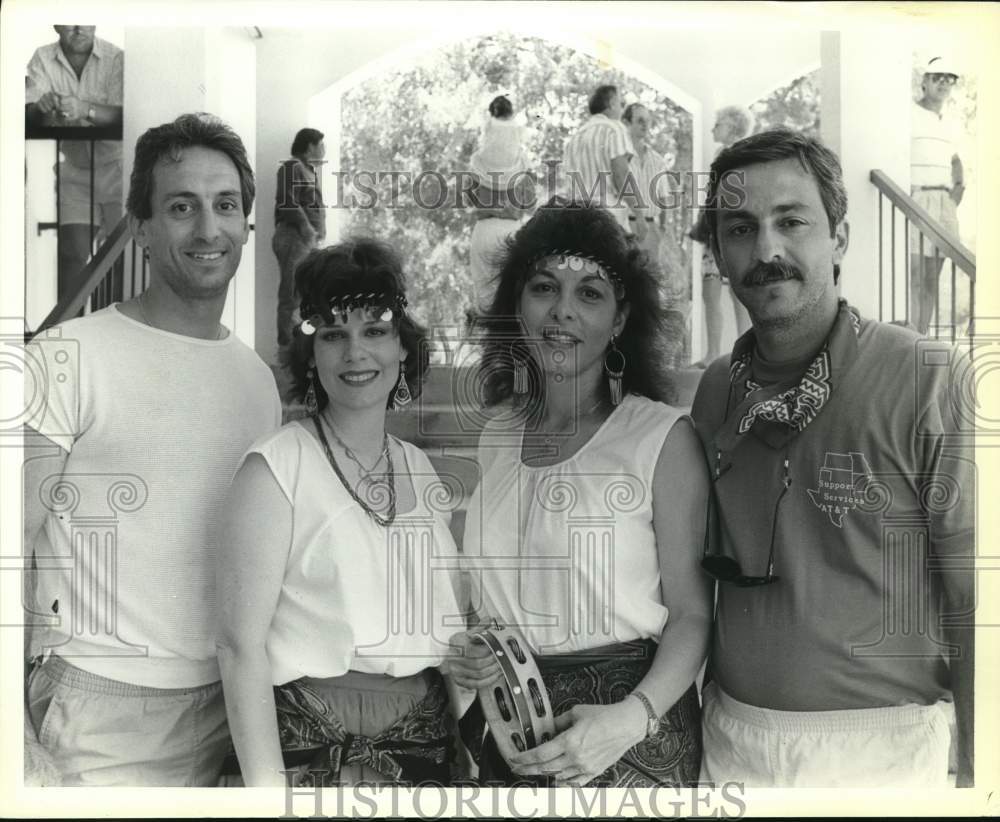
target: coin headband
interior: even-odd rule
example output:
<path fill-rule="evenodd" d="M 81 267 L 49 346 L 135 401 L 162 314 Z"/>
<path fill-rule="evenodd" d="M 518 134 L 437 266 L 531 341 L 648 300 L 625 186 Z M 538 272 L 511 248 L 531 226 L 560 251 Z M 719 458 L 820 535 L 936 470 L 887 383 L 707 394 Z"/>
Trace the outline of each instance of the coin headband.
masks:
<path fill-rule="evenodd" d="M 624 295 L 624 284 L 620 276 L 608 265 L 596 257 L 574 250 L 548 250 L 535 258 L 531 265 L 531 271 L 547 270 L 551 264 L 557 270 L 584 271 L 589 274 L 593 274 L 612 285 L 615 290 L 616 298 L 623 299 Z"/>
<path fill-rule="evenodd" d="M 360 292 L 353 294 L 338 295 L 331 298 L 325 310 L 318 310 L 306 304 L 301 307 L 300 314 L 303 318 L 300 324 L 300 331 L 307 336 L 312 335 L 321 326 L 332 322 L 337 314 L 345 324 L 349 314 L 356 310 L 362 310 L 376 316 L 378 320 L 387 322 L 402 316 L 408 303 L 404 295 L 398 293 L 390 298 L 386 292 Z"/>

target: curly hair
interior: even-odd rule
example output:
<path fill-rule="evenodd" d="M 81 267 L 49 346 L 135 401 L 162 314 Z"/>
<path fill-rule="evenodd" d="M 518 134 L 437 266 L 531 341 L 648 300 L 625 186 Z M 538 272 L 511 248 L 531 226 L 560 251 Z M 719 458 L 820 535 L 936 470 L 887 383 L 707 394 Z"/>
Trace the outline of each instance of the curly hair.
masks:
<path fill-rule="evenodd" d="M 405 276 L 399 256 L 389 244 L 369 237 L 355 237 L 334 245 L 313 251 L 296 267 L 296 292 L 301 296 L 300 313 L 312 313 L 315 308 L 321 313 L 331 300 L 359 293 L 381 293 L 385 295 L 379 302 L 389 307 L 405 296 Z M 403 364 L 404 373 L 412 395 L 418 396 L 429 365 L 428 333 L 404 310 L 393 312 L 393 323 L 407 356 Z M 304 399 L 310 383 L 309 373 L 316 334 L 306 335 L 296 325 L 291 343 L 283 352 L 282 359 L 292 378 L 292 393 L 300 402 Z M 314 383 L 318 407 L 321 411 L 328 402 L 328 397 L 318 379 Z M 391 408 L 392 398 L 391 393 L 386 405 Z"/>
<path fill-rule="evenodd" d="M 617 222 L 606 210 L 593 205 L 554 197 L 539 210 L 507 243 L 498 260 L 497 288 L 491 306 L 480 320 L 483 330 L 483 353 L 480 365 L 480 376 L 484 401 L 489 407 L 510 399 L 513 393 L 513 357 L 527 365 L 529 378 L 529 406 L 541 398 L 543 379 L 536 362 L 527 353 L 523 338 L 525 331 L 519 312 L 520 298 L 534 262 L 548 253 L 570 250 L 599 261 L 618 275 L 624 287 L 624 294 L 618 305 L 628 304 L 629 312 L 617 344 L 627 363 L 622 383 L 623 391 L 637 393 L 654 400 L 666 402 L 673 398 L 673 389 L 660 365 L 664 361 L 665 341 L 665 319 L 653 266 L 646 253 L 630 242 Z"/>
<path fill-rule="evenodd" d="M 164 157 L 176 162 L 180 160 L 182 151 L 190 147 L 202 147 L 222 152 L 233 162 L 240 180 L 242 208 L 245 217 L 250 215 L 255 195 L 255 182 L 244 144 L 234 130 L 214 115 L 203 113 L 183 114 L 173 121 L 147 130 L 137 141 L 126 206 L 129 213 L 140 221 L 152 218 L 152 197 L 155 165 Z"/>

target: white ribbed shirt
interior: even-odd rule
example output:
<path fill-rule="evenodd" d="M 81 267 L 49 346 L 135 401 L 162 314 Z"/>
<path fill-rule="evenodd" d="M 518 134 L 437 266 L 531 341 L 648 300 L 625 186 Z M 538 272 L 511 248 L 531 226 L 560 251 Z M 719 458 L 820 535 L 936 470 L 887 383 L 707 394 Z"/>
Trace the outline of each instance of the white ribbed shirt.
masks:
<path fill-rule="evenodd" d="M 159 688 L 193 687 L 219 680 L 215 641 L 217 627 L 215 573 L 218 518 L 240 456 L 255 439 L 280 425 L 281 407 L 273 375 L 256 353 L 230 333 L 224 340 L 201 340 L 153 328 L 128 317 L 112 306 L 38 336 L 27 347 L 29 366 L 26 386 L 39 400 L 26 424 L 69 452 L 60 486 L 43 484 L 42 492 L 52 508 L 34 548 L 39 561 L 37 602 L 59 622 L 37 639 L 76 666 L 111 679 Z"/>

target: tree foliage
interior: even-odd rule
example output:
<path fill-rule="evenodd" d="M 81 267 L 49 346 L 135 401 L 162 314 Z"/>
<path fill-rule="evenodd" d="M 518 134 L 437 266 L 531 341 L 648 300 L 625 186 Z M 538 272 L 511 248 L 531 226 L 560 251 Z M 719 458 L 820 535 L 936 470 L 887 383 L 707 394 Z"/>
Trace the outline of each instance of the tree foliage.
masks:
<path fill-rule="evenodd" d="M 373 234 L 396 245 L 408 267 L 412 309 L 426 324 L 461 324 L 471 291 L 469 246 L 473 224 L 469 211 L 458 202 L 454 173 L 466 169 L 477 144 L 488 101 L 499 91 L 509 91 L 516 111 L 523 112 L 530 128 L 526 146 L 540 181 L 539 201 L 545 201 L 549 164 L 561 162 L 565 140 L 588 116 L 586 102 L 593 88 L 603 83 L 616 83 L 627 101 L 641 101 L 655 117 L 650 143 L 681 171 L 692 168 L 692 120 L 690 114 L 655 89 L 580 52 L 536 38 L 499 34 L 475 38 L 437 51 L 403 69 L 386 72 L 347 91 L 343 96 L 340 168 L 349 175 L 344 193 L 374 207 L 349 209 L 346 232 Z M 423 185 L 415 193 L 402 178 L 397 178 L 398 196 L 391 197 L 393 181 L 385 172 L 408 172 L 413 180 L 424 171 Z M 689 216 L 678 213 L 670 215 L 678 247 Z M 377 192 L 377 199 L 349 181 L 361 171 L 368 172 L 361 183 Z M 421 208 L 418 202 L 431 205 L 444 200 L 437 208 Z M 383 179 L 371 185 L 376 172 L 383 172 Z"/>
<path fill-rule="evenodd" d="M 749 109 L 756 119 L 754 133 L 776 128 L 787 128 L 816 137 L 820 137 L 821 76 L 819 69 L 795 79 L 752 104 Z"/>

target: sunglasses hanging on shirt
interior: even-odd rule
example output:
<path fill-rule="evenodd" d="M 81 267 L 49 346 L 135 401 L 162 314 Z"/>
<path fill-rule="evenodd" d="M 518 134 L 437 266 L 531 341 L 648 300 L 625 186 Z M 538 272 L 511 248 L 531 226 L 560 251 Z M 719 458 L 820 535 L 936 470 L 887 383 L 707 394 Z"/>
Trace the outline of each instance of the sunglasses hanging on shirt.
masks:
<path fill-rule="evenodd" d="M 766 572 L 764 576 L 745 575 L 737 559 L 726 555 L 709 553 L 711 543 L 710 528 L 714 490 L 709 495 L 706 514 L 705 547 L 701 568 L 717 581 L 740 587 L 754 587 L 772 584 L 781 578 L 774 574 L 776 529 L 780 506 L 791 485 L 787 453 L 783 460 L 783 478 L 781 490 L 776 500 L 772 518 Z M 721 474 L 721 452 L 717 452 L 713 482 L 717 481 Z"/>

